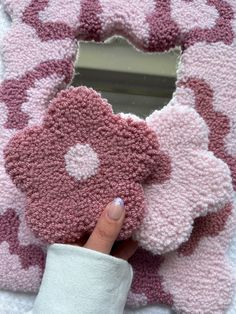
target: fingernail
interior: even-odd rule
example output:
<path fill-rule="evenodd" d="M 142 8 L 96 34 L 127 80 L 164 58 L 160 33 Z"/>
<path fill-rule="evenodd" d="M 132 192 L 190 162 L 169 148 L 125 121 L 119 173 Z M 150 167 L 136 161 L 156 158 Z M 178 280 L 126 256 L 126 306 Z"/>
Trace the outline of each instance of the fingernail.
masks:
<path fill-rule="evenodd" d="M 119 220 L 121 217 L 124 211 L 124 203 L 122 199 L 120 198 L 115 198 L 112 203 L 109 204 L 109 207 L 107 213 L 109 218 L 113 220 Z"/>

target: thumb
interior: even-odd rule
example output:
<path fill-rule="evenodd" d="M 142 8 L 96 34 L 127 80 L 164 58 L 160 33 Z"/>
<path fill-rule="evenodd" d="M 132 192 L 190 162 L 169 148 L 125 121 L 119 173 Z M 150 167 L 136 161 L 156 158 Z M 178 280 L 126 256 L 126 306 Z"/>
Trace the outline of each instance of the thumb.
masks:
<path fill-rule="evenodd" d="M 97 223 L 97 225 L 84 246 L 86 248 L 107 254 L 110 254 L 113 245 L 117 238 L 119 234 L 124 220 L 125 214 L 124 202 L 121 198 L 117 198 L 110 202 L 103 212 Z"/>

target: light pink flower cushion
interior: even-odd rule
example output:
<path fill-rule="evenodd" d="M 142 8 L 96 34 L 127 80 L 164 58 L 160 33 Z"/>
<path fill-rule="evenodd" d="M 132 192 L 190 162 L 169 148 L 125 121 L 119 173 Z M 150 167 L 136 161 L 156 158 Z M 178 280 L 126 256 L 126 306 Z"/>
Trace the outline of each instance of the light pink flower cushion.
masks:
<path fill-rule="evenodd" d="M 187 241 L 190 236 L 194 219 L 200 216 L 204 216 L 208 213 L 212 212 L 216 212 L 224 207 L 228 202 L 232 201 L 233 190 L 230 172 L 226 164 L 221 160 L 216 158 L 213 153 L 208 151 L 208 130 L 202 118 L 198 115 L 196 111 L 188 107 L 171 103 L 160 111 L 156 111 L 146 119 L 148 126 L 154 130 L 159 140 L 161 150 L 170 157 L 172 171 L 169 179 L 162 184 L 153 183 L 145 186 L 144 188 L 147 205 L 147 212 L 140 228 L 135 233 L 135 238 L 140 244 L 144 248 L 156 254 L 162 254 L 178 248 L 183 242 Z"/>

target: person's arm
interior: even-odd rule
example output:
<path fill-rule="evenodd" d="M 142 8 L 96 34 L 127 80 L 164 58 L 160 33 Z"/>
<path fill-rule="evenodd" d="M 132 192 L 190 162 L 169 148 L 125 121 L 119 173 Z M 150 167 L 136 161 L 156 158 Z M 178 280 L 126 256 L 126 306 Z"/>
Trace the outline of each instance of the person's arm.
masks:
<path fill-rule="evenodd" d="M 133 254 L 137 247 L 137 244 L 129 240 L 125 242 L 113 252 L 116 257 L 110 255 L 112 248 L 121 228 L 125 215 L 124 208 L 118 199 L 107 207 L 101 216 L 93 232 L 82 248 L 70 245 L 56 244 L 49 246 L 45 271 L 39 293 L 36 299 L 33 309 L 30 313 L 35 314 L 105 314 L 119 314 L 123 313 L 128 293 L 132 282 L 133 272 L 131 267 L 126 260 Z M 112 210 L 114 215 L 112 220 Z"/>

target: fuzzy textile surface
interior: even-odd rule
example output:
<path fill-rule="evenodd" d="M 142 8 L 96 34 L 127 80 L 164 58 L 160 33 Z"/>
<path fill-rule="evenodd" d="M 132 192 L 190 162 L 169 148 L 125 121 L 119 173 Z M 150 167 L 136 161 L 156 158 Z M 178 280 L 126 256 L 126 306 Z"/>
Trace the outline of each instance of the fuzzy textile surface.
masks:
<path fill-rule="evenodd" d="M 10 26 L 10 22 L 8 16 L 5 14 L 3 6 L 0 0 L 0 82 L 2 81 L 4 74 L 4 66 L 2 58 L 2 42 Z"/>
<path fill-rule="evenodd" d="M 49 102 L 57 92 L 69 83 L 73 74 L 73 64 L 76 52 L 76 39 L 102 41 L 115 34 L 124 36 L 139 49 L 150 52 L 164 51 L 177 46 L 182 46 L 182 56 L 178 71 L 177 89 L 172 104 L 182 112 L 182 107 L 193 108 L 201 115 L 208 129 L 209 140 L 208 147 L 215 155 L 227 163 L 230 169 L 235 187 L 236 179 L 236 122 L 235 97 L 236 57 L 235 51 L 236 37 L 236 2 L 232 0 L 165 0 L 127 1 L 87 0 L 77 1 L 45 0 L 41 1 L 31 0 L 4 0 L 5 7 L 12 19 L 12 27 L 3 41 L 4 79 L 0 87 L 0 187 L 1 191 L 0 202 L 1 221 L 0 240 L 1 259 L 0 270 L 0 286 L 6 289 L 24 291 L 37 291 L 42 273 L 44 261 L 44 246 L 29 230 L 24 220 L 25 196 L 13 183 L 5 171 L 3 153 L 9 140 L 21 129 L 27 126 L 40 125 Z M 190 203 L 189 210 L 184 218 L 184 223 L 188 222 L 182 230 L 177 243 L 173 243 L 173 235 L 164 246 L 159 246 L 158 250 L 168 251 L 172 245 L 180 246 L 174 251 L 161 256 L 154 256 L 141 248 L 131 261 L 135 271 L 135 276 L 128 302 L 130 306 L 162 303 L 171 306 L 177 313 L 198 314 L 226 313 L 232 299 L 233 289 L 233 276 L 226 253 L 232 237 L 234 221 L 233 212 L 233 203 L 225 193 L 225 199 L 219 198 L 217 205 L 208 203 L 202 204 L 198 210 L 210 213 L 200 218 Z M 173 159 L 170 147 L 160 146 L 161 151 L 168 155 L 172 166 L 169 180 L 163 182 L 169 192 L 181 176 L 181 169 L 174 168 L 178 161 Z M 156 123 L 168 108 L 161 113 L 156 112 L 147 119 L 148 126 L 156 132 L 160 131 Z M 151 242 L 145 243 L 147 237 L 141 225 L 136 234 L 141 244 L 150 249 Z M 188 191 L 185 199 L 180 200 L 186 207 L 191 191 L 207 200 L 205 195 L 193 185 L 194 189 Z M 188 242 L 180 245 L 182 237 L 189 235 L 187 230 L 195 217 L 194 226 Z M 153 198 L 151 192 L 159 189 L 153 181 L 152 186 L 144 186 L 145 193 Z M 78 151 L 78 147 L 74 147 L 66 157 L 73 163 L 73 154 Z M 91 162 L 96 166 L 96 159 L 90 148 L 82 147 L 93 156 Z M 207 150 L 200 160 L 208 163 L 209 154 Z M 189 153 L 186 172 L 191 170 L 191 153 Z M 151 205 L 150 217 L 155 219 L 157 212 Z M 166 222 L 172 223 L 171 212 L 170 217 L 166 216 Z M 174 223 L 184 226 L 176 217 Z M 183 151 L 181 156 L 185 159 L 187 152 Z M 218 193 L 218 186 L 210 192 Z M 73 167 L 68 166 L 67 170 L 72 173 Z M 180 182 L 174 186 L 181 190 Z M 235 308 L 228 311 L 235 314 Z M 179 176 L 173 176 L 179 170 Z M 144 219 L 144 224 L 151 228 Z"/>
<path fill-rule="evenodd" d="M 200 216 L 205 216 L 207 213 L 219 211 L 232 200 L 232 188 L 230 174 L 226 165 L 220 159 L 216 159 L 212 153 L 207 151 L 208 145 L 208 133 L 204 122 L 195 111 L 186 106 L 178 105 L 174 101 L 160 111 L 156 111 L 147 118 L 147 123 L 155 132 L 159 140 L 161 150 L 170 158 L 172 171 L 169 180 L 160 185 L 155 183 L 145 185 L 145 197 L 147 205 L 147 214 L 145 215 L 139 231 L 135 233 L 135 238 L 140 244 L 144 248 L 155 254 L 162 254 L 178 248 L 182 243 L 187 241 L 192 231 L 192 227 L 194 219 Z M 155 250 L 155 241 L 159 244 Z"/>
<path fill-rule="evenodd" d="M 158 301 L 162 304 L 171 305 L 178 312 L 194 313 L 194 309 L 201 309 L 201 313 L 212 313 L 216 312 L 223 313 L 226 306 L 226 302 L 230 304 L 234 282 L 231 266 L 226 255 L 230 241 L 235 229 L 235 217 L 232 215 L 233 205 L 229 202 L 225 207 L 216 213 L 209 214 L 205 217 L 200 217 L 195 220 L 192 232 L 188 241 L 181 245 L 175 252 L 171 252 L 160 256 L 155 256 L 143 250 L 139 250 L 131 259 L 130 261 L 134 269 L 134 278 L 130 295 L 128 301 L 129 306 L 144 305 L 150 303 L 154 303 Z M 176 103 L 174 97 L 173 104 L 168 105 L 159 112 L 157 111 L 147 118 L 147 122 L 157 133 L 163 131 L 162 127 L 166 124 L 179 131 L 177 133 L 180 137 L 179 142 L 176 138 L 174 133 L 173 139 L 169 127 L 164 127 L 167 131 L 166 138 L 162 132 L 161 143 L 161 149 L 165 152 L 173 145 L 175 157 L 172 160 L 172 165 L 175 158 L 177 163 L 174 168 L 178 173 L 181 168 L 181 156 L 177 153 L 183 154 L 183 147 L 181 147 L 181 140 L 185 144 L 186 140 L 183 135 L 188 133 L 190 123 L 189 118 L 189 107 L 181 106 Z M 163 185 L 164 195 L 162 190 L 154 184 L 145 187 L 146 197 L 149 207 L 151 200 L 156 205 L 157 194 L 159 201 L 157 208 L 158 211 L 162 209 L 161 202 L 165 197 L 168 185 L 175 181 L 175 177 L 173 172 L 173 177 Z M 194 127 L 193 120 L 194 111 L 192 112 L 191 133 L 194 138 L 194 133 L 198 134 L 197 138 L 202 145 L 204 141 L 200 138 L 201 128 Z M 178 195 L 179 202 L 181 192 L 175 192 L 177 187 L 181 188 L 181 179 L 169 195 Z M 192 145 L 188 142 L 188 156 L 191 156 L 190 150 Z M 142 225 L 146 233 L 145 221 L 146 216 Z M 189 299 L 189 295 L 193 295 L 194 298 Z M 151 206 L 150 216 L 153 215 Z M 187 195 L 186 186 L 185 188 L 185 195 Z M 197 161 L 201 160 L 199 155 Z M 206 160 L 206 155 L 202 157 Z M 185 172 L 187 167 L 185 162 Z M 210 195 L 206 190 L 206 195 Z M 154 218 L 155 221 L 159 219 Z"/>
<path fill-rule="evenodd" d="M 15 183 L 27 196 L 26 218 L 31 228 L 39 237 L 48 242 L 67 243 L 72 243 L 89 233 L 93 230 L 103 208 L 117 196 L 121 197 L 126 205 L 126 217 L 120 233 L 120 240 L 129 238 L 141 223 L 144 215 L 144 195 L 141 183 L 152 181 L 160 183 L 165 182 L 169 177 L 171 171 L 169 158 L 159 150 L 159 144 L 155 134 L 144 122 L 135 122 L 131 119 L 124 119 L 112 113 L 111 106 L 94 91 L 85 87 L 80 87 L 61 92 L 58 97 L 54 99 L 43 122 L 42 127 L 35 126 L 18 133 L 10 143 L 6 150 L 6 168 Z M 221 173 L 222 181 L 226 181 L 226 188 L 221 190 L 223 197 L 227 197 L 226 189 L 230 189 L 230 176 L 225 169 L 218 167 Z"/>
<path fill-rule="evenodd" d="M 203 216 L 210 212 L 219 210 L 231 200 L 232 190 L 231 179 L 228 167 L 220 159 L 216 159 L 212 153 L 207 151 L 208 142 L 207 129 L 203 121 L 194 110 L 183 106 L 168 106 L 161 111 L 160 118 L 157 111 L 149 119 L 150 130 L 142 120 L 135 121 L 129 117 L 125 119 L 112 113 L 111 107 L 94 91 L 85 87 L 80 87 L 61 92 L 51 103 L 42 125 L 28 128 L 16 135 L 10 142 L 5 151 L 6 169 L 15 184 L 27 197 L 27 205 L 25 211 L 27 222 L 36 235 L 48 242 L 57 242 L 69 243 L 74 242 L 92 231 L 103 208 L 118 195 L 123 198 L 126 206 L 126 217 L 120 235 L 120 239 L 128 239 L 136 228 L 135 237 L 142 247 L 157 255 L 175 249 L 189 238 L 194 219 L 199 216 Z M 144 211 L 144 194 L 140 183 L 145 184 L 146 213 Z M 185 180 L 185 185 L 180 184 Z"/>

